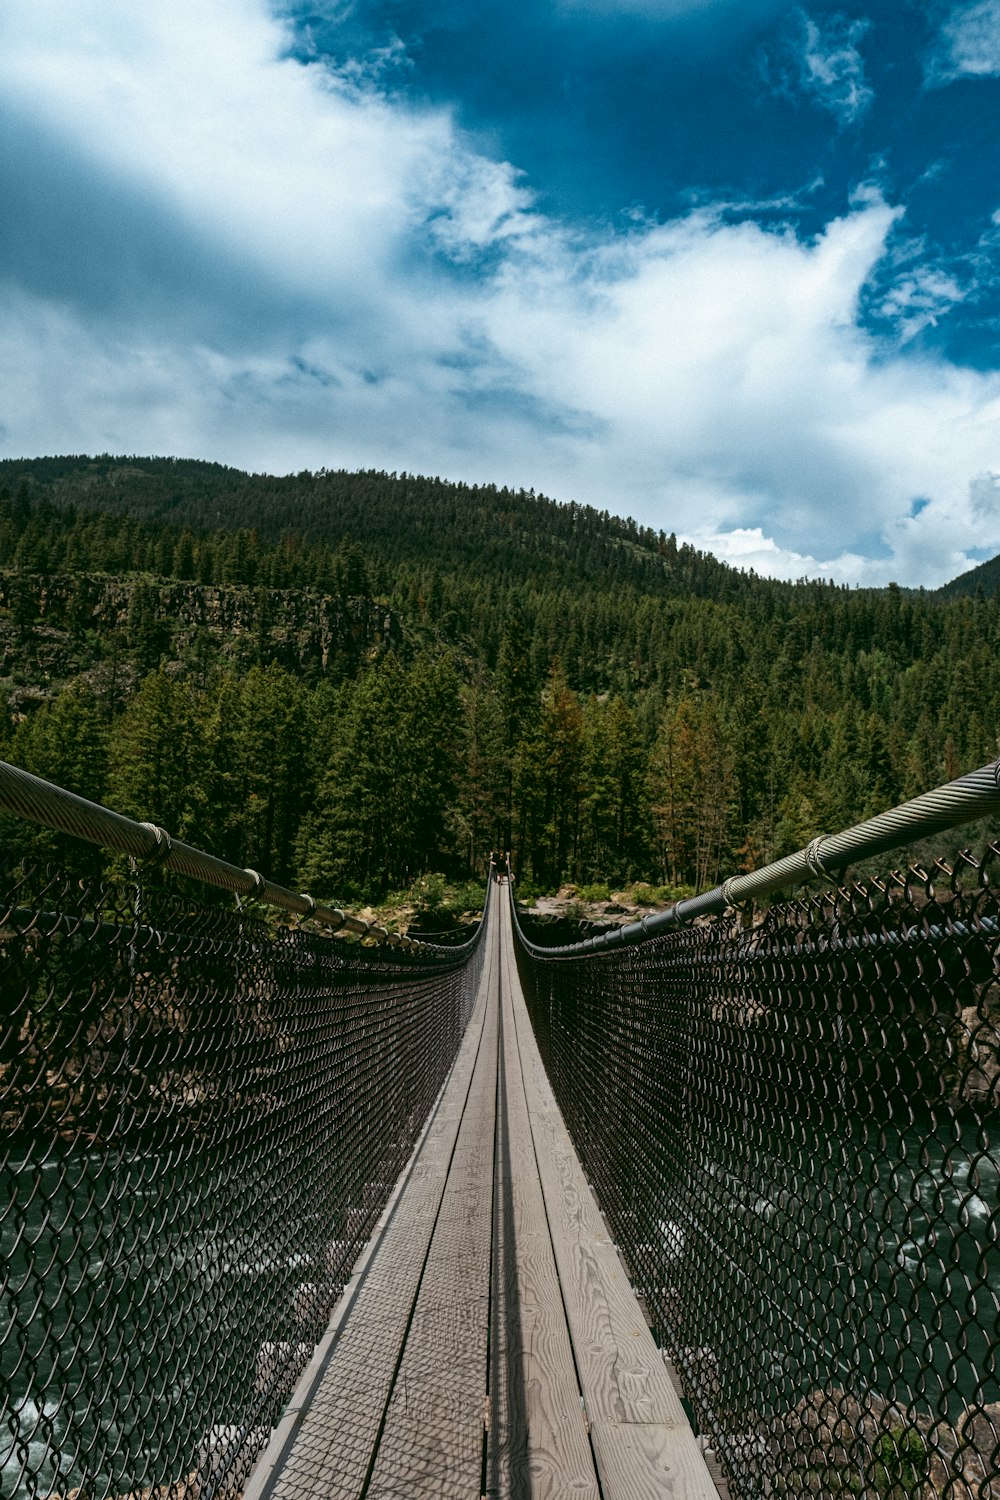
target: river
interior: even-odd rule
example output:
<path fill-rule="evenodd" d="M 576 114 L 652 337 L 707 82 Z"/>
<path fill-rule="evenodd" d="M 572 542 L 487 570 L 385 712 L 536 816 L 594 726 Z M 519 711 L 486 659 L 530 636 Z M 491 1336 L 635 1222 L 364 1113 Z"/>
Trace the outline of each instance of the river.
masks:
<path fill-rule="evenodd" d="M 15 1500 L 67 1491 L 83 1481 L 116 1493 L 175 1479 L 194 1469 L 199 1442 L 214 1423 L 243 1423 L 253 1411 L 256 1354 L 262 1342 L 295 1336 L 295 1290 L 314 1276 L 313 1257 L 301 1247 L 316 1240 L 307 1164 L 255 1162 L 251 1152 L 221 1168 L 210 1157 L 148 1152 L 124 1158 L 99 1151 L 63 1152 L 9 1165 L 7 1182 L 15 1185 L 0 1228 L 0 1248 L 13 1324 L 0 1326 L 0 1363 L 4 1408 L 0 1431 L 0 1495 Z"/>
<path fill-rule="evenodd" d="M 1 1493 L 13 1500 L 66 1491 L 85 1479 L 118 1493 L 180 1477 L 195 1467 L 199 1441 L 214 1424 L 247 1422 L 253 1415 L 255 1357 L 262 1341 L 294 1338 L 294 1291 L 318 1275 L 307 1245 L 321 1242 L 308 1163 L 284 1161 L 263 1168 L 250 1151 L 223 1169 L 204 1154 L 63 1152 L 17 1163 L 0 1236 L 15 1327 L 2 1340 L 3 1434 L 17 1428 L 17 1440 L 0 1437 Z M 735 1158 L 732 1138 L 722 1134 L 699 1158 L 695 1197 L 662 1210 L 666 1226 L 688 1212 L 682 1256 L 730 1265 L 734 1284 L 723 1288 L 726 1307 L 747 1306 L 746 1322 L 719 1340 L 714 1304 L 694 1313 L 691 1339 L 717 1348 L 723 1399 L 743 1403 L 751 1389 L 764 1417 L 789 1409 L 812 1388 L 864 1386 L 958 1420 L 968 1403 L 1000 1399 L 988 1353 L 1000 1290 L 1000 1142 L 978 1126 L 948 1124 L 946 1138 L 884 1126 L 790 1144 L 774 1138 L 772 1152 Z"/>

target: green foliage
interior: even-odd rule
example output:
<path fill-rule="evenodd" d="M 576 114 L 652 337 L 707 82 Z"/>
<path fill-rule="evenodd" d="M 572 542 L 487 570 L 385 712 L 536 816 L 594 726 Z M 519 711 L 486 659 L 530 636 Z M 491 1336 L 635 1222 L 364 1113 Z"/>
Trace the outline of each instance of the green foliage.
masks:
<path fill-rule="evenodd" d="M 368 899 L 437 870 L 451 882 L 484 874 L 490 849 L 512 850 L 521 888 L 554 890 L 566 880 L 608 890 L 644 881 L 656 906 L 784 853 L 993 758 L 1000 724 L 1000 599 L 784 584 L 737 572 L 667 536 L 583 506 L 559 506 L 535 494 L 375 473 L 250 476 L 212 464 L 103 457 L 0 462 L 0 595 L 0 642 L 10 716 L 0 728 L 4 754 L 50 778 L 208 844 L 226 857 L 331 897 Z M 4 826 L 15 853 L 52 855 L 52 837 Z"/>
<path fill-rule="evenodd" d="M 578 699 L 569 686 L 561 661 L 555 660 L 542 696 L 542 708 L 533 733 L 520 741 L 514 761 L 514 788 L 519 811 L 519 841 L 522 851 L 541 881 L 552 881 L 577 866 L 583 789 L 584 729 L 583 711 Z"/>
<path fill-rule="evenodd" d="M 447 884 L 445 874 L 438 872 L 428 872 L 417 879 L 411 888 L 411 898 L 418 910 L 424 913 L 439 912 L 445 903 Z"/>
<path fill-rule="evenodd" d="M 917 1427 L 896 1426 L 876 1440 L 873 1453 L 864 1466 L 864 1476 L 860 1471 L 860 1463 L 831 1460 L 821 1466 L 814 1466 L 798 1474 L 786 1474 L 778 1477 L 776 1494 L 783 1497 L 826 1496 L 837 1497 L 865 1497 L 869 1500 L 926 1500 L 930 1475 L 930 1451 L 926 1440 Z"/>
<path fill-rule="evenodd" d="M 689 882 L 700 889 L 715 883 L 731 856 L 734 811 L 727 792 L 732 783 L 731 755 L 716 693 L 702 691 L 689 681 L 677 695 L 669 697 L 661 718 L 650 764 L 649 792 L 660 857 L 661 878 L 675 886 L 680 882 Z"/>
<path fill-rule="evenodd" d="M 448 848 L 447 813 L 455 796 L 461 748 L 458 677 L 449 657 L 422 653 L 409 666 L 391 651 L 372 664 L 344 698 L 325 771 L 317 790 L 315 809 L 305 818 L 298 841 L 303 880 L 318 893 L 339 891 L 349 896 L 383 890 L 440 863 Z"/>
<path fill-rule="evenodd" d="M 930 1469 L 930 1457 L 927 1443 L 917 1428 L 894 1427 L 890 1433 L 883 1434 L 876 1443 L 872 1471 L 872 1485 L 880 1500 L 921 1500 Z"/>
<path fill-rule="evenodd" d="M 108 770 L 108 733 L 96 697 L 85 684 L 76 684 L 17 724 L 3 748 L 4 757 L 28 771 L 90 800 L 103 800 Z M 88 875 L 100 868 L 102 856 L 97 848 L 56 833 L 43 826 L 6 817 L 1 821 L 5 856 L 29 862 L 59 861 L 73 874 Z"/>
<path fill-rule="evenodd" d="M 283 884 L 295 877 L 295 839 L 308 799 L 306 691 L 295 677 L 277 664 L 253 667 L 244 675 L 227 674 L 216 687 L 208 732 L 211 762 L 216 767 L 212 799 L 216 812 L 216 848 L 231 861 L 261 870 Z"/>
<path fill-rule="evenodd" d="M 610 889 L 607 883 L 597 883 L 583 884 L 576 886 L 576 895 L 580 902 L 590 903 L 604 901 L 609 901 L 611 897 Z"/>
<path fill-rule="evenodd" d="M 646 882 L 640 882 L 626 889 L 626 897 L 632 904 L 660 909 L 683 899 L 687 899 L 696 894 L 695 887 L 691 885 L 673 885 L 669 884 L 653 885 Z"/>
<path fill-rule="evenodd" d="M 443 931 L 470 916 L 476 916 L 482 912 L 485 880 L 451 881 L 441 871 L 432 871 L 418 877 L 410 886 L 399 890 L 386 892 L 375 908 L 377 920 L 394 930 L 401 925 L 400 916 L 412 908 L 418 923 L 426 930 L 437 928 Z M 405 916 L 402 925 L 406 926 Z"/>
<path fill-rule="evenodd" d="M 141 821 L 155 822 L 186 842 L 205 845 L 212 840 L 212 811 L 205 769 L 210 765 L 206 717 L 207 705 L 160 669 L 146 677 L 117 722 L 111 744 L 108 796 L 113 808 Z"/>
<path fill-rule="evenodd" d="M 581 841 L 587 857 L 581 862 L 589 872 L 613 871 L 629 880 L 644 862 L 644 837 L 649 818 L 644 777 L 648 756 L 634 711 L 620 696 L 601 700 L 591 699 L 584 716 L 585 733 Z"/>

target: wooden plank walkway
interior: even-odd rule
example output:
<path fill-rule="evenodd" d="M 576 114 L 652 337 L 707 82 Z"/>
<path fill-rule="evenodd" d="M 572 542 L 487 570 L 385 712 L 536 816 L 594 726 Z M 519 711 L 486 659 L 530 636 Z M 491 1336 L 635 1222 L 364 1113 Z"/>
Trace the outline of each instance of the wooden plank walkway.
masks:
<path fill-rule="evenodd" d="M 419 1497 L 604 1500 L 718 1500 L 715 1487 L 586 1181 L 542 1067 L 517 976 L 507 890 L 494 887 L 482 981 L 471 1021 L 442 1096 L 318 1348 L 244 1493 L 244 1500 L 415 1500 Z"/>

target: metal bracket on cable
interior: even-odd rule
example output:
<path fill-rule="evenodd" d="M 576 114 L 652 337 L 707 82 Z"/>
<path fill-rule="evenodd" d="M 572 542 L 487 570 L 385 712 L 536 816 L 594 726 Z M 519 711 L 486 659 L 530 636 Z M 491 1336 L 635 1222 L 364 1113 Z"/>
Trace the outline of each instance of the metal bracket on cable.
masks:
<path fill-rule="evenodd" d="M 143 855 L 135 856 L 137 863 L 146 866 L 156 866 L 162 864 L 170 857 L 173 847 L 172 839 L 165 829 L 150 822 L 142 822 L 139 826 L 148 831 L 154 836 L 155 842 L 154 847 Z"/>
<path fill-rule="evenodd" d="M 736 913 L 738 923 L 745 932 L 753 923 L 753 905 L 751 897 L 740 901 L 735 897 L 733 890 L 734 883 L 742 877 L 736 876 L 729 876 L 722 885 L 722 893 L 726 908 Z"/>
<path fill-rule="evenodd" d="M 253 882 L 253 890 L 252 894 L 262 900 L 267 884 L 267 880 L 261 873 L 254 869 L 245 867 L 244 872 Z"/>
<path fill-rule="evenodd" d="M 810 841 L 804 851 L 804 855 L 808 869 L 814 878 L 826 881 L 836 886 L 840 883 L 837 877 L 828 870 L 823 862 L 819 849 L 826 839 L 826 835 L 819 835 Z"/>
<path fill-rule="evenodd" d="M 314 898 L 307 893 L 299 893 L 300 899 L 307 904 L 308 910 L 305 915 L 299 915 L 299 920 L 300 924 L 313 918 L 316 908 L 316 902 Z"/>

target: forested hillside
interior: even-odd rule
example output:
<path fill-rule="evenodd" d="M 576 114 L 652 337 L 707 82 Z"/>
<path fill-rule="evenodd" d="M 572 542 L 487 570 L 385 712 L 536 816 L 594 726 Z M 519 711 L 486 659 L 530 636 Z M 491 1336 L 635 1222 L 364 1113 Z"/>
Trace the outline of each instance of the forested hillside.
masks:
<path fill-rule="evenodd" d="M 189 461 L 73 457 L 0 464 L 0 685 L 6 709 L 0 755 L 238 861 L 332 898 L 371 897 L 431 869 L 458 877 L 479 869 L 491 846 L 513 847 L 523 873 L 538 885 L 643 879 L 679 890 L 781 854 L 996 756 L 1000 712 L 1000 599 L 786 584 L 749 576 L 629 521 L 529 494 L 383 474 L 308 473 L 281 480 Z M 47 848 L 46 837 L 4 825 L 16 853 Z"/>
<path fill-rule="evenodd" d="M 1000 555 L 982 563 L 952 580 L 939 591 L 943 598 L 974 597 L 980 594 L 992 598 L 1000 589 Z"/>

